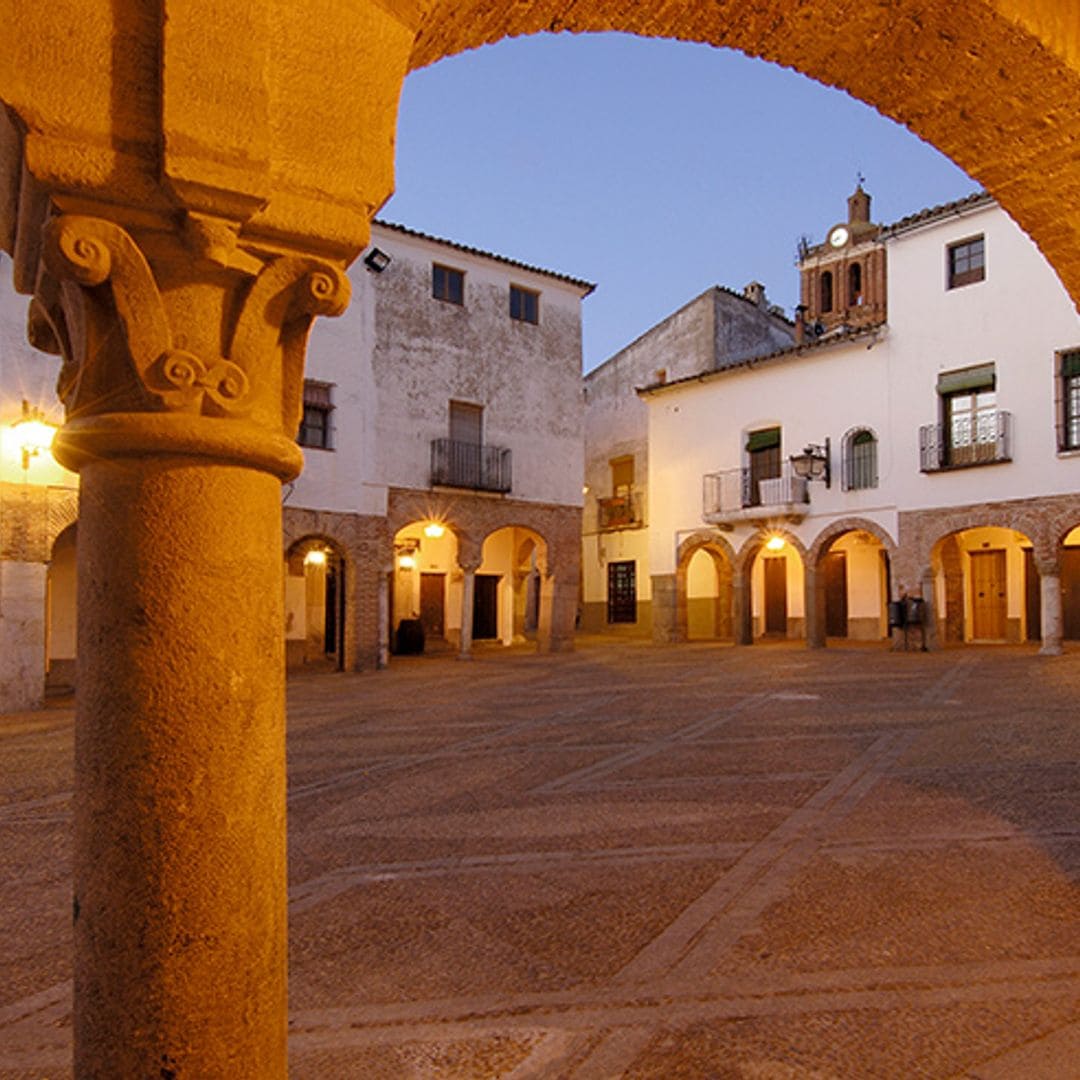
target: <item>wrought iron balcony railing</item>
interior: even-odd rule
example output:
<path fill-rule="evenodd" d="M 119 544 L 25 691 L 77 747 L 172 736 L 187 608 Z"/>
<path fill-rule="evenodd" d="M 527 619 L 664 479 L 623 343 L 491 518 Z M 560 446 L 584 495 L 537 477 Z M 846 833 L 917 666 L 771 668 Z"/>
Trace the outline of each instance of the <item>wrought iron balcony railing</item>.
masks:
<path fill-rule="evenodd" d="M 622 495 L 597 499 L 598 517 L 598 526 L 600 530 L 613 530 L 639 527 L 644 524 L 640 492 L 633 491 Z"/>
<path fill-rule="evenodd" d="M 953 418 L 952 423 L 923 425 L 919 430 L 920 471 L 933 472 L 1011 461 L 1011 443 L 1012 421 L 1011 413 L 1004 411 L 988 411 Z"/>
<path fill-rule="evenodd" d="M 808 481 L 795 475 L 789 463 L 782 463 L 780 476 L 764 478 L 754 476 L 749 468 L 731 469 L 705 475 L 703 479 L 703 516 L 708 522 L 719 523 L 728 520 L 742 520 L 779 515 L 799 517 L 805 516 L 805 508 L 809 501 Z"/>
<path fill-rule="evenodd" d="M 477 444 L 438 437 L 431 442 L 431 484 L 445 486 L 504 493 L 510 492 L 512 483 L 511 452 L 509 448 Z"/>

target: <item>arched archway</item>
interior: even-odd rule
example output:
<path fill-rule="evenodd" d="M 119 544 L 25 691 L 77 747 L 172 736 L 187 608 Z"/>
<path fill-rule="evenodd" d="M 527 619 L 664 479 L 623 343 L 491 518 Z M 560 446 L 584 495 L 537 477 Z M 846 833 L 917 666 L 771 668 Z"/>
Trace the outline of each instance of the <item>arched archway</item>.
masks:
<path fill-rule="evenodd" d="M 735 564 L 734 629 L 736 644 L 749 644 L 758 639 L 789 639 L 804 637 L 806 608 L 805 597 L 807 551 L 801 540 L 787 529 L 780 527 L 770 527 L 752 535 L 740 548 Z"/>
<path fill-rule="evenodd" d="M 553 30 L 581 32 L 617 30 L 729 47 L 797 70 L 822 83 L 844 89 L 932 143 L 989 190 L 1042 249 L 1075 299 L 1080 300 L 1080 223 L 1074 213 L 1065 224 L 1060 207 L 1080 205 L 1080 180 L 1071 158 L 1075 127 L 1075 102 L 1080 96 L 1080 10 L 1065 15 L 1056 0 L 963 0 L 947 5 L 927 5 L 911 0 L 894 0 L 886 14 L 873 5 L 854 6 L 838 21 L 828 0 L 795 4 L 790 0 L 771 0 L 734 15 L 726 5 L 703 5 L 687 0 L 672 3 L 627 5 L 614 0 L 546 0 L 528 5 L 471 0 L 463 4 L 440 0 L 426 13 L 407 64 L 413 70 L 450 55 L 510 36 Z M 1054 177 L 1054 199 L 1045 198 L 1046 177 Z"/>
<path fill-rule="evenodd" d="M 446 651 L 460 641 L 462 621 L 462 558 L 466 548 L 458 531 L 446 522 L 432 517 L 403 524 L 394 532 L 392 567 L 389 574 L 387 613 L 390 651 L 397 654 Z"/>
<path fill-rule="evenodd" d="M 61 529 L 52 544 L 46 579 L 46 675 L 45 684 L 47 693 L 64 693 L 75 688 L 77 596 L 76 555 L 77 523 L 73 521 Z"/>
<path fill-rule="evenodd" d="M 531 527 L 511 524 L 494 529 L 484 537 L 481 548 L 481 560 L 475 571 L 473 613 L 473 641 L 500 641 L 504 646 L 535 639 L 541 646 L 550 639 L 552 615 L 549 571 L 549 546 L 545 537 Z"/>
<path fill-rule="evenodd" d="M 829 637 L 866 641 L 885 640 L 889 635 L 887 605 L 892 593 L 891 561 L 896 549 L 895 542 L 884 528 L 870 519 L 854 517 L 837 520 L 824 528 L 809 549 L 807 560 L 807 639 L 809 646 L 823 647 Z"/>
<path fill-rule="evenodd" d="M 673 630 L 665 640 L 684 641 L 695 637 L 729 639 L 734 638 L 734 584 L 735 553 L 725 537 L 710 531 L 699 531 L 688 536 L 680 543 L 677 553 L 675 592 L 675 611 L 672 618 Z"/>
<path fill-rule="evenodd" d="M 286 552 L 285 616 L 286 664 L 289 670 L 330 671 L 346 670 L 347 662 L 347 578 L 349 574 L 343 547 L 335 539 L 322 535 L 307 535 L 295 541 Z"/>

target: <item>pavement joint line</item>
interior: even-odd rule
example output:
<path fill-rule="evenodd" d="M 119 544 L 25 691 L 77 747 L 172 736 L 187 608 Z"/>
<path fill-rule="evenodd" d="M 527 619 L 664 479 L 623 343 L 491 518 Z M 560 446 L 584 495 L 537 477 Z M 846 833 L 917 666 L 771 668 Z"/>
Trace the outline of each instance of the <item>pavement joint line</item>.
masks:
<path fill-rule="evenodd" d="M 571 1067 L 574 1080 L 610 1080 L 615 1077 L 620 1077 L 652 1040 L 655 1033 L 653 1026 L 637 1024 L 632 1026 L 620 1026 L 608 1032 L 584 1059 L 565 1063 Z"/>
<path fill-rule="evenodd" d="M 953 664 L 947 667 L 942 675 L 928 685 L 918 700 L 919 705 L 929 705 L 942 702 L 945 697 L 954 693 L 973 672 L 976 665 L 976 656 L 967 655 L 960 658 Z"/>
<path fill-rule="evenodd" d="M 764 700 L 767 695 L 756 692 L 727 707 L 660 738 L 654 738 L 641 744 L 637 749 L 616 754 L 578 769 L 531 789 L 528 794 L 537 795 L 558 794 L 576 790 L 588 790 L 588 786 L 595 778 L 647 759 L 688 739 L 700 731 L 711 730 L 729 722 L 748 709 Z"/>
<path fill-rule="evenodd" d="M 438 1014 L 401 1010 L 396 1018 L 379 1014 L 379 1008 L 360 1003 L 354 1008 L 313 1009 L 294 1012 L 290 1022 L 290 1047 L 301 1048 L 305 1041 L 332 1035 L 337 1046 L 341 1036 L 350 1032 L 359 1044 L 429 1040 L 442 1041 L 507 1033 L 511 1030 L 585 1030 L 605 1027 L 800 1015 L 868 1010 L 891 1011 L 899 1008 L 1017 1000 L 1026 998 L 1031 992 L 1030 979 L 1017 979 L 876 986 L 868 988 L 800 990 L 768 990 L 758 994 L 741 992 L 662 995 L 617 999 L 603 997 L 521 998 L 488 1010 L 474 1009 L 447 1016 L 446 1003 L 430 1003 L 441 1007 Z M 1074 972 L 1061 977 L 1041 980 L 1040 997 L 1080 1001 L 1080 985 Z"/>
<path fill-rule="evenodd" d="M 410 760 L 403 765 L 397 757 L 383 759 L 377 767 L 367 765 L 343 771 L 323 780 L 297 786 L 288 792 L 289 801 L 344 785 L 355 779 L 367 779 L 406 767 L 431 763 L 437 761 L 449 751 L 484 749 L 491 739 L 524 732 L 542 724 L 550 723 L 550 718 L 545 716 L 516 722 L 496 732 L 485 732 L 442 748 L 437 752 L 430 752 Z M 561 714 L 561 722 L 579 719 L 583 712 L 592 712 L 591 707 Z"/>
<path fill-rule="evenodd" d="M 876 783 L 880 775 L 879 763 L 900 752 L 910 740 L 891 732 L 884 735 L 808 799 L 719 877 L 715 883 L 682 911 L 662 932 L 652 939 L 616 976 L 617 982 L 640 981 L 666 976 L 704 976 L 719 959 L 713 950 L 728 945 L 723 926 L 710 931 L 710 925 L 725 914 L 748 890 L 757 893 L 753 911 L 759 911 L 775 897 L 768 879 L 777 873 L 784 883 L 819 847 L 816 836 L 826 820 L 829 809 L 869 774 Z M 742 934 L 745 917 L 737 925 Z"/>

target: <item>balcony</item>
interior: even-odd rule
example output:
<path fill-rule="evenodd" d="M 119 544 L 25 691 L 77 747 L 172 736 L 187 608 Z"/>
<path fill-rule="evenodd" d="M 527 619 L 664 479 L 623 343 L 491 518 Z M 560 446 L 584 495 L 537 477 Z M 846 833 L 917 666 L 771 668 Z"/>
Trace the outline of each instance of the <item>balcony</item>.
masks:
<path fill-rule="evenodd" d="M 598 527 L 601 531 L 610 531 L 643 527 L 644 521 L 641 506 L 641 493 L 634 491 L 627 494 L 597 499 Z"/>
<path fill-rule="evenodd" d="M 705 475 L 703 479 L 703 517 L 706 522 L 719 525 L 768 519 L 801 520 L 808 512 L 809 496 L 807 480 L 794 475 L 789 463 L 783 463 L 780 476 L 769 478 L 753 478 L 749 468 L 733 469 Z"/>
<path fill-rule="evenodd" d="M 942 424 L 923 425 L 919 431 L 920 472 L 933 473 L 1011 461 L 1011 413 L 1004 411 L 988 411 L 969 416 L 955 417 L 950 425 Z"/>
<path fill-rule="evenodd" d="M 465 442 L 439 437 L 431 442 L 431 486 L 443 486 L 507 494 L 511 489 L 511 449 Z"/>

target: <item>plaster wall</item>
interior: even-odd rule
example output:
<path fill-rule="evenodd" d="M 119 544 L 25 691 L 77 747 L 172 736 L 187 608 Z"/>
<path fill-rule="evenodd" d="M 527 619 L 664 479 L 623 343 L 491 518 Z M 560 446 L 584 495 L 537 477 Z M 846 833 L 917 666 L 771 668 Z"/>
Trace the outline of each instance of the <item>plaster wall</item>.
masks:
<path fill-rule="evenodd" d="M 1080 347 L 1080 319 L 1059 280 L 1034 245 L 1000 208 L 990 205 L 887 240 L 890 279 L 888 365 L 893 453 L 903 467 L 890 478 L 889 486 L 898 505 L 908 510 L 1073 492 L 1080 486 L 1080 455 L 1057 454 L 1054 374 L 1055 350 Z M 918 468 L 918 427 L 939 421 L 936 384 L 939 373 L 992 362 L 996 368 L 998 409 L 1013 413 L 1012 461 L 1006 464 L 923 475 Z M 981 234 L 985 237 L 986 280 L 954 289 L 946 289 L 947 249 L 950 244 Z"/>

